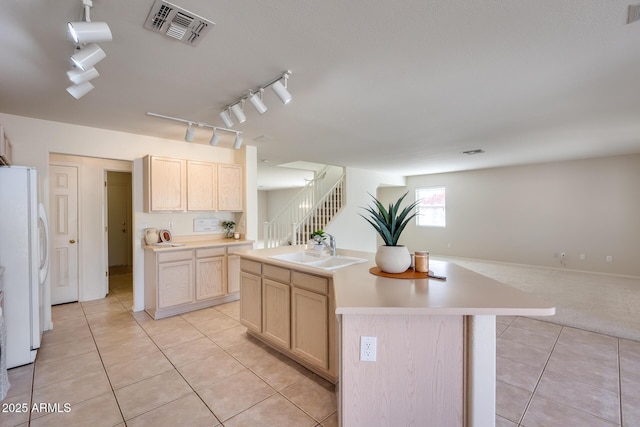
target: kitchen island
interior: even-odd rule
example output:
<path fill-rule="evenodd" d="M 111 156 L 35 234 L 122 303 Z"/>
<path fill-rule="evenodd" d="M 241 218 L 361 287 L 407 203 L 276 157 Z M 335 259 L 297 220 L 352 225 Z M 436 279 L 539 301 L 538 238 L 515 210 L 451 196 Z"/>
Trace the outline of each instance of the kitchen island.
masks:
<path fill-rule="evenodd" d="M 330 270 L 274 259 L 274 255 L 305 250 L 302 246 L 240 251 L 241 262 L 257 263 L 327 278 L 330 285 L 327 309 L 329 319 L 336 318 L 338 357 L 339 422 L 344 426 L 384 425 L 423 426 L 495 426 L 495 315 L 526 315 L 547 316 L 556 313 L 553 305 L 534 296 L 448 262 L 432 260 L 429 266 L 433 273 L 447 279 L 399 279 L 375 276 L 368 271 L 374 266 L 374 254 L 352 251 L 338 250 L 338 255 L 364 258 L 366 262 Z M 375 361 L 361 361 L 361 337 L 376 337 Z M 255 301 L 259 283 L 255 282 L 252 297 Z M 241 311 L 244 296 L 241 282 Z M 330 322 L 327 335 L 332 334 Z"/>

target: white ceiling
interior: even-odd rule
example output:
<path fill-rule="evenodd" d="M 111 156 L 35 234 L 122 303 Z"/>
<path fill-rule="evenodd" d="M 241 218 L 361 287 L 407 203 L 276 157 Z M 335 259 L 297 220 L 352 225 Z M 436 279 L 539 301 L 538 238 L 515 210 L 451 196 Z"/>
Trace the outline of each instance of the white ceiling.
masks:
<path fill-rule="evenodd" d="M 108 22 L 114 41 L 99 43 L 108 56 L 96 66 L 101 76 L 94 80 L 95 90 L 77 101 L 65 91 L 72 45 L 67 39 L 66 22 L 81 19 L 81 0 L 3 0 L 0 16 L 0 112 L 179 140 L 183 140 L 185 129 L 183 124 L 146 116 L 147 111 L 223 126 L 218 114 L 227 104 L 290 69 L 289 89 L 294 100 L 284 107 L 269 89 L 264 100 L 269 110 L 261 116 L 246 104 L 247 121 L 234 129 L 243 131 L 245 143 L 258 146 L 259 185 L 269 188 L 281 187 L 286 170 L 270 181 L 270 170 L 285 162 L 302 161 L 324 163 L 407 175 L 640 152 L 640 22 L 626 24 L 629 1 L 613 0 L 428 0 L 381 1 L 377 0 L 324 1 L 302 0 L 173 0 L 176 4 L 216 23 L 215 28 L 194 48 L 142 28 L 154 0 L 94 0 L 91 20 Z M 197 128 L 195 143 L 207 144 L 211 131 Z M 461 151 L 480 148 L 486 153 L 467 157 Z M 302 183 L 295 169 L 287 169 Z"/>

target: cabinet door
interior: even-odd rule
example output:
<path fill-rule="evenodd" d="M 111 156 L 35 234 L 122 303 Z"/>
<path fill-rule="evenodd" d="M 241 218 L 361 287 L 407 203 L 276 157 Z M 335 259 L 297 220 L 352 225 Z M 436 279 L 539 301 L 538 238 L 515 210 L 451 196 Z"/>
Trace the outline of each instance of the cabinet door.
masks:
<path fill-rule="evenodd" d="M 248 328 L 258 333 L 262 333 L 262 294 L 261 277 L 249 273 L 241 272 L 240 279 L 240 320 Z"/>
<path fill-rule="evenodd" d="M 226 294 L 226 275 L 224 269 L 224 256 L 218 256 L 214 257 L 196 259 L 196 300 L 201 300 L 221 296 Z"/>
<path fill-rule="evenodd" d="M 240 165 L 228 164 L 218 164 L 218 210 L 225 211 L 243 211 L 243 170 Z"/>
<path fill-rule="evenodd" d="M 192 259 L 187 261 L 179 261 L 162 263 L 158 264 L 158 308 L 164 308 L 176 305 L 193 302 L 194 298 L 193 265 Z"/>
<path fill-rule="evenodd" d="M 227 258 L 227 268 L 228 272 L 227 281 L 227 291 L 229 294 L 239 292 L 240 288 L 240 257 L 237 255 L 229 255 Z"/>
<path fill-rule="evenodd" d="M 186 207 L 186 164 L 185 160 L 150 156 L 149 160 L 148 171 L 148 204 L 150 211 L 184 211 Z"/>
<path fill-rule="evenodd" d="M 187 161 L 187 210 L 192 211 L 209 211 L 216 210 L 217 206 L 217 165 L 214 163 L 210 163 L 194 161 Z"/>
<path fill-rule="evenodd" d="M 291 339 L 290 338 L 290 318 L 291 314 L 290 307 L 290 286 L 267 279 L 263 279 L 263 335 L 273 341 L 286 348 L 290 348 Z"/>
<path fill-rule="evenodd" d="M 328 344 L 328 297 L 323 295 L 318 294 L 294 287 L 292 293 L 292 349 L 295 354 L 316 365 L 324 369 L 329 369 Z"/>

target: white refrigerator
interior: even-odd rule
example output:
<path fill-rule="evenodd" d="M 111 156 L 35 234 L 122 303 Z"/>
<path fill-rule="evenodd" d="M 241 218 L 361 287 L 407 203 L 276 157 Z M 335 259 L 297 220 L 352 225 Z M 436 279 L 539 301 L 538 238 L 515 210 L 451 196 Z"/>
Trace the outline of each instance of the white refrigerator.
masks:
<path fill-rule="evenodd" d="M 6 367 L 10 368 L 34 362 L 40 344 L 43 328 L 43 286 L 48 270 L 48 226 L 44 207 L 38 203 L 38 187 L 37 172 L 34 168 L 18 166 L 0 167 L 0 266 L 4 267 L 4 308 L 3 312 L 6 335 Z"/>

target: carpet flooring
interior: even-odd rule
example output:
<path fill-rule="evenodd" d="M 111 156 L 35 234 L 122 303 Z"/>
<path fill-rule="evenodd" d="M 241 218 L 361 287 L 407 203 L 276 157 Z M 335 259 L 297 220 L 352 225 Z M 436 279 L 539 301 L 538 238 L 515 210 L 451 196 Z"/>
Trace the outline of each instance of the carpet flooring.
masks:
<path fill-rule="evenodd" d="M 556 305 L 556 315 L 548 317 L 532 317 L 541 320 L 636 341 L 640 341 L 640 277 L 629 277 L 595 273 L 512 264 L 450 257 L 437 257 L 455 263 L 463 267 L 544 299 Z"/>

